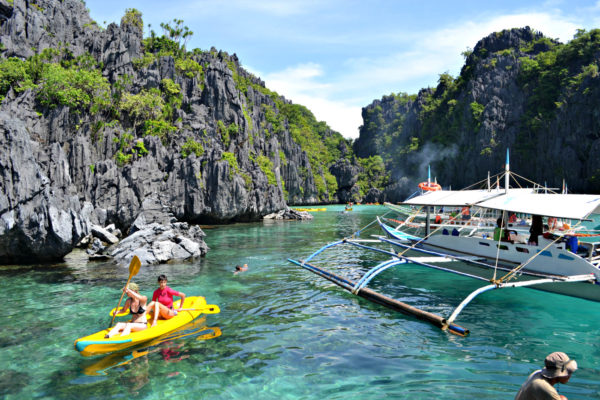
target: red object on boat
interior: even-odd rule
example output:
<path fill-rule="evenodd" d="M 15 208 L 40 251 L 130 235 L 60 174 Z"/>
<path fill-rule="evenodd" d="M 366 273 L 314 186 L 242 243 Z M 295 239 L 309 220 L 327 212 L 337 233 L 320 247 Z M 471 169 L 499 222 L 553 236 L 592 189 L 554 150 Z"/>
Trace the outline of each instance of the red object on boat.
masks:
<path fill-rule="evenodd" d="M 437 191 L 442 190 L 442 188 L 439 184 L 432 182 L 422 182 L 417 186 L 421 189 L 425 191 Z"/>

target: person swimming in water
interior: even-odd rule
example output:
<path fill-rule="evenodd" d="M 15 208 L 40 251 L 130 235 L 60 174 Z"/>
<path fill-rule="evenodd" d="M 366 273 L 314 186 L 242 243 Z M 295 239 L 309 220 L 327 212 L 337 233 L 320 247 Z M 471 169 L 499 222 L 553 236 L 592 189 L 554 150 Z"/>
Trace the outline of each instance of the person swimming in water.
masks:
<path fill-rule="evenodd" d="M 235 274 L 239 274 L 237 273 L 243 272 L 248 270 L 248 265 L 246 264 L 244 264 L 243 267 L 237 264 L 234 273 Z"/>

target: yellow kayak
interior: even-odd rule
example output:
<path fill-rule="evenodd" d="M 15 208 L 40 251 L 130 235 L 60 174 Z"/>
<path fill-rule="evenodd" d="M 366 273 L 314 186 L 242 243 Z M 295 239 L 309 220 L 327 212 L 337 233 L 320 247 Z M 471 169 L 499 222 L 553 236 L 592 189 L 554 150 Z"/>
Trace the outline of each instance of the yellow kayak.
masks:
<path fill-rule="evenodd" d="M 221 331 L 219 327 L 206 327 L 206 317 L 204 316 L 180 327 L 171 332 L 167 333 L 139 346 L 135 350 L 131 349 L 115 352 L 102 357 L 99 359 L 93 358 L 86 367 L 83 368 L 83 374 L 91 376 L 106 375 L 106 371 L 112 368 L 121 366 L 127 364 L 140 357 L 150 353 L 160 351 L 160 347 L 150 350 L 151 348 L 173 340 L 182 338 L 187 336 L 196 335 L 196 340 L 208 340 L 221 336 Z"/>
<path fill-rule="evenodd" d="M 159 319 L 156 326 L 141 331 L 133 332 L 125 336 L 116 335 L 110 338 L 104 338 L 110 329 L 105 329 L 91 335 L 77 339 L 74 344 L 75 349 L 85 356 L 101 354 L 122 350 L 151 340 L 174 330 L 192 321 L 201 314 L 216 313 L 220 312 L 219 307 L 215 305 L 207 305 L 205 298 L 200 296 L 186 297 L 183 306 L 184 311 L 180 311 L 178 315 L 168 320 Z M 174 302 L 174 309 L 179 308 L 180 299 Z M 148 312 L 148 324 L 151 325 L 151 314 Z"/>

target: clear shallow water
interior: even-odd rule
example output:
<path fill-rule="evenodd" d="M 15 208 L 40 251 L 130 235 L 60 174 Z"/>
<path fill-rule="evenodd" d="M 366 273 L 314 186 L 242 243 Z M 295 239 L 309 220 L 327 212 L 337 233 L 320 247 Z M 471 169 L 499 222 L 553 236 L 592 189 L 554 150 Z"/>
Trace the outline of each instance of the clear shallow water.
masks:
<path fill-rule="evenodd" d="M 205 230 L 210 250 L 207 257 L 194 263 L 145 267 L 134 279 L 148 296 L 155 288 L 157 274 L 166 273 L 171 286 L 190 295 L 202 295 L 222 309 L 220 314 L 210 315 L 185 332 L 192 334 L 151 347 L 148 352 L 88 358 L 80 356 L 72 347 L 74 339 L 104 328 L 110 321 L 108 311 L 115 306 L 129 271 L 101 263 L 86 263 L 82 254 L 72 254 L 64 264 L 50 266 L 0 267 L 0 302 L 4 306 L 0 318 L 0 397 L 8 399 L 40 398 L 55 399 L 160 399 L 168 397 L 180 399 L 367 399 L 398 398 L 425 399 L 448 397 L 464 399 L 512 399 L 529 373 L 543 364 L 544 356 L 559 349 L 577 360 L 580 368 L 567 385 L 560 385 L 559 391 L 570 399 L 600 399 L 600 304 L 527 289 L 510 289 L 484 294 L 466 308 L 457 322 L 471 331 L 469 338 L 453 336 L 415 318 L 399 314 L 355 296 L 313 274 L 287 262 L 286 258 L 302 259 L 325 244 L 364 227 L 386 208 L 373 206 L 356 206 L 351 213 L 341 214 L 342 206 L 329 206 L 327 212 L 316 212 L 314 221 L 237 224 Z M 368 286 L 403 301 L 445 315 L 481 283 L 420 267 L 408 266 L 383 272 Z M 314 262 L 351 279 L 356 279 L 383 257 L 339 246 L 316 258 Z M 235 264 L 249 263 L 249 271 L 233 276 Z M 220 327 L 221 335 L 212 339 L 205 338 L 211 327 Z"/>

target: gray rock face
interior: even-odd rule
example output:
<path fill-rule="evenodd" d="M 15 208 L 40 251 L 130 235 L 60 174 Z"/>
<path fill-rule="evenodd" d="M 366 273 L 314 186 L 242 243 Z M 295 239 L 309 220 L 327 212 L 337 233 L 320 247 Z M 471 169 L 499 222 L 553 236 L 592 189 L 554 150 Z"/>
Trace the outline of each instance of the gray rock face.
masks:
<path fill-rule="evenodd" d="M 111 244 L 115 244 L 119 242 L 119 239 L 114 235 L 107 230 L 102 227 L 96 225 L 92 225 L 91 228 L 91 232 L 93 236 L 99 239 L 104 242 Z"/>
<path fill-rule="evenodd" d="M 275 213 L 269 214 L 263 217 L 264 220 L 310 220 L 315 217 L 306 211 L 299 211 L 289 208 L 288 208 Z"/>
<path fill-rule="evenodd" d="M 331 173 L 337 178 L 338 184 L 338 195 L 339 202 L 343 203 L 365 201 L 361 199 L 358 186 L 356 184 L 358 179 L 358 175 L 362 168 L 351 163 L 347 160 L 338 160 L 330 169 Z"/>
<path fill-rule="evenodd" d="M 123 265 L 128 264 L 134 255 L 138 256 L 143 265 L 160 264 L 175 260 L 187 260 L 203 256 L 208 251 L 208 247 L 202 239 L 205 235 L 198 226 L 189 227 L 186 223 L 176 223 L 166 226 L 155 222 L 144 226 L 139 230 L 129 236 L 110 249 L 110 254 L 116 262 Z"/>
<path fill-rule="evenodd" d="M 453 90 L 447 91 L 442 78 L 436 89 L 424 89 L 415 96 L 399 95 L 385 96 L 363 109 L 364 122 L 359 137 L 353 147 L 357 156 L 387 155 L 390 184 L 384 191 L 379 201 L 400 202 L 416 191 L 418 183 L 427 179 L 427 166 L 431 165 L 432 177 L 445 187 L 462 188 L 484 179 L 489 171 L 493 174 L 503 170 L 507 148 L 511 150 L 511 170 L 538 183 L 560 188 L 565 178 L 570 189 L 579 193 L 600 193 L 600 181 L 597 176 L 600 166 L 596 151 L 600 146 L 598 131 L 600 116 L 596 111 L 600 105 L 600 77 L 597 73 L 579 74 L 585 66 L 597 68 L 594 56 L 591 64 L 584 51 L 570 53 L 562 73 L 568 76 L 558 83 L 551 77 L 541 83 L 523 81 L 523 65 L 526 60 L 535 60 L 538 53 L 547 50 L 558 42 L 551 39 L 540 40 L 543 36 L 527 27 L 494 33 L 480 40 L 466 60 L 459 79 L 453 80 Z M 539 104 L 542 100 L 552 105 L 545 115 L 541 114 Z M 436 101 L 441 105 L 434 113 L 430 111 Z M 583 44 L 592 48 L 597 44 Z"/>
<path fill-rule="evenodd" d="M 37 260 L 50 261 L 58 259 L 68 253 L 89 231 L 88 220 L 81 215 L 81 204 L 78 198 L 73 192 L 68 177 L 68 167 L 65 163 L 66 156 L 60 147 L 53 146 L 48 151 L 55 156 L 44 169 L 36 156 L 39 144 L 31 139 L 26 125 L 22 120 L 13 118 L 11 114 L 0 111 L 0 260 L 4 263 L 22 263 Z M 55 178 L 56 185 L 52 185 L 51 178 Z"/>
<path fill-rule="evenodd" d="M 146 67 L 134 68 L 133 61 L 143 56 L 142 31 L 130 24 L 111 24 L 104 31 L 92 21 L 80 0 L 41 0 L 34 2 L 15 0 L 13 6 L 0 1 L 0 41 L 4 47 L 1 56 L 27 58 L 47 48 L 68 47 L 75 57 L 88 53 L 103 64 L 102 74 L 113 83 L 126 74 L 132 78 L 127 90 L 134 94 L 152 88 L 159 88 L 163 79 L 170 79 L 181 88 L 181 107 L 174 110 L 173 122 L 178 130 L 163 141 L 154 136 L 145 136 L 135 130 L 126 114 L 119 124 L 98 128 L 100 121 L 109 122 L 112 116 L 70 111 L 65 105 L 45 109 L 36 100 L 34 90 L 18 94 L 10 91 L 0 106 L 0 153 L 0 263 L 60 259 L 89 233 L 92 225 L 105 226 L 113 223 L 121 232 L 146 231 L 144 237 L 151 237 L 146 228 L 156 222 L 168 228 L 174 220 L 192 224 L 259 220 L 263 216 L 286 208 L 284 186 L 290 202 L 312 204 L 320 201 L 308 156 L 293 139 L 286 121 L 277 132 L 267 112 L 279 113 L 263 82 L 242 69 L 236 56 L 213 50 L 192 56 L 203 67 L 202 74 L 191 77 L 178 72 L 173 57 L 159 58 Z M 164 262 L 167 253 L 176 258 L 192 257 L 206 250 L 201 238 L 191 239 L 199 249 L 179 231 L 167 244 L 145 247 L 148 261 Z M 135 137 L 124 149 L 128 152 L 138 141 L 147 150 L 147 154 L 136 153 L 125 165 L 117 165 L 117 157 L 124 135 L 129 133 Z M 148 199 L 160 208 L 161 215 L 169 215 L 168 221 L 155 221 L 145 205 Z M 204 152 L 183 155 L 183 146 L 190 139 L 202 144 Z M 269 165 L 259 162 L 258 156 L 267 158 Z M 244 78 L 245 89 L 235 82 Z M 228 128 L 226 136 L 221 126 Z M 285 163 L 279 158 L 285 154 Z"/>

